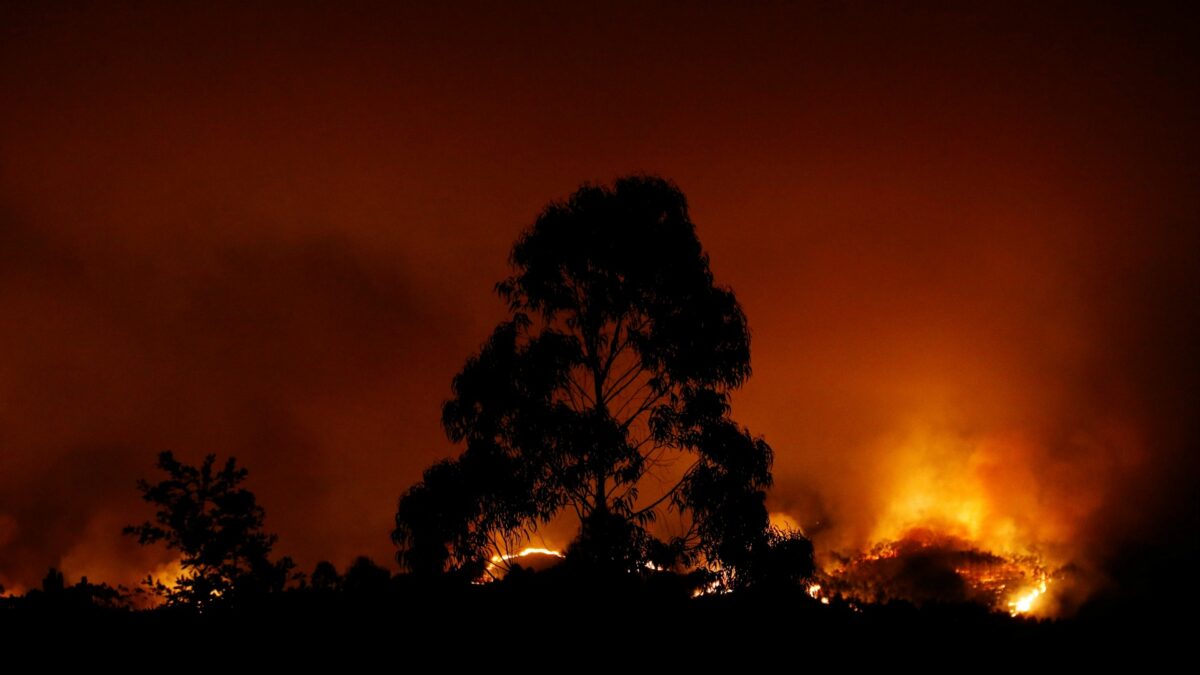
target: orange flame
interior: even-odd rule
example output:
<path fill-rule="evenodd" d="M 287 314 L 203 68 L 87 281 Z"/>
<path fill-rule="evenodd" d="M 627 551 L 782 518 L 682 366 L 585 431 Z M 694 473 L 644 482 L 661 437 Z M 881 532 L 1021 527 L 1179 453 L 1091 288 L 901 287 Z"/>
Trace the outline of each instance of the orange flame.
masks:
<path fill-rule="evenodd" d="M 1074 540 L 1083 522 L 1103 500 L 1103 486 L 1078 473 L 1076 466 L 1056 462 L 1045 445 L 1020 436 L 984 437 L 949 432 L 929 425 L 912 425 L 908 433 L 881 440 L 876 463 L 867 468 L 864 483 L 873 487 L 864 497 L 874 518 L 858 520 L 859 533 L 826 529 L 816 533 L 820 574 L 806 589 L 809 595 L 823 602 L 840 597 L 857 602 L 893 599 L 979 602 L 1014 616 L 1055 616 L 1064 593 L 1077 591 L 1082 581 L 1065 571 L 1074 567 L 1078 549 Z M 1091 450 L 1094 440 L 1073 440 Z M 772 514 L 772 521 L 783 521 L 785 514 Z"/>
<path fill-rule="evenodd" d="M 476 583 L 487 583 L 500 578 L 509 570 L 511 561 L 523 559 L 532 556 L 543 556 L 560 559 L 565 557 L 560 551 L 547 548 L 533 547 L 527 547 L 514 554 L 496 554 L 492 556 L 487 565 L 483 574 Z"/>

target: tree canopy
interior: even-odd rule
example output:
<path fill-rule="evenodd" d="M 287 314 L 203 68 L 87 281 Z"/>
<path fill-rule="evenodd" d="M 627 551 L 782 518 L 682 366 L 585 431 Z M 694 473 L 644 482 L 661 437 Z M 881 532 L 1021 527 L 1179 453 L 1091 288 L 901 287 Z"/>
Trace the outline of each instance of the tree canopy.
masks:
<path fill-rule="evenodd" d="M 263 532 L 264 509 L 257 504 L 254 494 L 240 485 L 249 473 L 231 457 L 218 469 L 215 455 L 207 455 L 199 468 L 178 461 L 170 451 L 158 455 L 157 467 L 167 474 L 166 478 L 154 484 L 139 479 L 138 485 L 144 500 L 156 506 L 155 521 L 124 528 L 125 534 L 135 535 L 143 545 L 165 542 L 167 548 L 179 552 L 181 572 L 177 579 L 166 583 L 161 580 L 147 579 L 146 584 L 165 597 L 168 604 L 201 609 L 216 605 L 231 604 L 262 593 L 283 588 L 292 563 L 287 557 L 273 563 L 268 558 L 277 536 Z"/>
<path fill-rule="evenodd" d="M 579 517 L 579 531 L 567 557 L 623 570 L 680 563 L 722 568 L 734 579 L 767 544 L 768 522 L 763 492 L 771 483 L 772 449 L 730 417 L 730 394 L 750 376 L 750 337 L 745 316 L 731 289 L 716 283 L 680 190 L 668 181 L 651 175 L 620 178 L 611 187 L 585 184 L 566 200 L 549 204 L 510 250 L 511 275 L 495 286 L 510 312 L 452 380 L 452 395 L 442 408 L 442 424 L 449 439 L 465 446 L 460 456 L 434 464 L 400 499 L 393 536 L 401 565 L 413 571 L 479 573 L 489 554 L 509 550 L 565 509 Z M 675 528 L 654 526 L 670 512 Z"/>

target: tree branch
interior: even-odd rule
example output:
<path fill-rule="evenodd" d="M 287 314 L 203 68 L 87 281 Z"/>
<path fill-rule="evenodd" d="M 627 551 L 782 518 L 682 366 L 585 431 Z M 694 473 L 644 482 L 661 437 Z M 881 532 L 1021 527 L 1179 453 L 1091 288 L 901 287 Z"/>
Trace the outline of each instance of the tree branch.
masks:
<path fill-rule="evenodd" d="M 652 396 L 648 396 L 633 414 L 621 424 L 621 428 L 626 431 L 637 418 L 651 408 L 665 397 L 665 392 L 658 392 Z M 630 402 L 626 401 L 622 406 L 618 413 Z"/>
<path fill-rule="evenodd" d="M 695 467 L 699 464 L 699 460 L 695 460 L 688 468 L 678 482 L 656 500 L 647 506 L 634 512 L 633 516 L 639 516 L 655 508 L 672 495 L 679 489 L 690 476 Z"/>
<path fill-rule="evenodd" d="M 639 360 L 614 381 L 608 392 L 603 396 L 606 403 L 613 401 L 621 392 L 632 383 L 646 371 L 645 367 Z M 649 382 L 648 379 L 642 386 Z"/>
<path fill-rule="evenodd" d="M 611 368 L 617 356 L 624 347 L 624 341 L 618 349 L 618 342 L 625 319 L 624 314 L 617 319 L 609 346 L 609 353 L 601 371 L 602 380 L 607 380 Z"/>

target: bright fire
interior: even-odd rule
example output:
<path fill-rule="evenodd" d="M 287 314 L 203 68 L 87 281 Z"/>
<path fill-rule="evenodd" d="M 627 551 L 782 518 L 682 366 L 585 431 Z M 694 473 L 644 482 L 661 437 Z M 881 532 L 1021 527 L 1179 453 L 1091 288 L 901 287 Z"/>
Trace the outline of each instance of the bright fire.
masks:
<path fill-rule="evenodd" d="M 1044 579 L 1038 583 L 1037 587 L 1027 591 L 1008 603 L 1011 615 L 1026 614 L 1030 613 L 1039 597 L 1047 591 L 1048 582 Z"/>
<path fill-rule="evenodd" d="M 493 581 L 503 576 L 512 567 L 511 562 L 535 556 L 563 559 L 564 555 L 559 551 L 546 548 L 528 547 L 514 554 L 496 554 L 491 557 L 478 583 L 484 583 Z"/>
<path fill-rule="evenodd" d="M 857 603 L 903 600 L 915 603 L 973 602 L 1016 616 L 1052 616 L 1061 611 L 1059 599 L 1069 574 L 1074 527 L 1098 500 L 1093 486 L 1081 484 L 1075 492 L 1058 483 L 1060 476 L 1044 476 L 1040 471 L 1058 471 L 1045 447 L 1025 438 L 979 438 L 918 427 L 907 435 L 885 439 L 865 479 L 866 499 L 874 499 L 874 523 L 859 534 L 869 544 L 859 548 L 853 536 L 829 526 L 815 535 L 820 572 L 806 589 L 809 595 L 827 604 L 836 599 Z"/>
<path fill-rule="evenodd" d="M 175 589 L 178 585 L 180 578 L 184 576 L 184 573 L 181 559 L 176 559 L 156 566 L 146 577 L 154 585 L 160 584 L 169 590 Z"/>
<path fill-rule="evenodd" d="M 1013 615 L 1047 616 L 1053 612 L 1040 601 L 1050 590 L 1054 578 L 1039 558 L 1032 556 L 1006 556 L 983 550 L 965 540 L 925 530 L 914 530 L 898 541 L 880 543 L 868 551 L 848 556 L 831 556 L 818 576 L 806 589 L 808 595 L 827 605 L 834 598 L 854 604 L 903 600 L 917 604 L 967 602 L 981 604 Z"/>
<path fill-rule="evenodd" d="M 816 583 L 808 584 L 807 591 L 808 595 L 814 599 L 818 599 L 821 603 L 826 605 L 830 604 L 830 598 L 822 593 L 822 586 Z"/>

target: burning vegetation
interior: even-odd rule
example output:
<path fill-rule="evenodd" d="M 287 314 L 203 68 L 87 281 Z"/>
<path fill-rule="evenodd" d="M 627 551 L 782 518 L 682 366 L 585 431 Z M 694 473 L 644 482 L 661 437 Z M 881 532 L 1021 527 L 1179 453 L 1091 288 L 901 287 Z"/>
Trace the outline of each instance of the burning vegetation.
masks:
<path fill-rule="evenodd" d="M 1014 615 L 1046 616 L 1054 613 L 1054 607 L 1045 600 L 1051 585 L 1065 574 L 1063 569 L 1052 570 L 1036 555 L 1005 556 L 981 549 L 962 539 L 925 530 L 913 530 L 900 540 L 879 543 L 866 552 L 850 555 L 832 554 L 823 570 L 808 587 L 809 594 L 827 604 L 833 597 L 852 603 L 881 603 L 893 600 L 902 600 L 918 605 L 933 603 L 976 603 Z"/>
<path fill-rule="evenodd" d="M 488 583 L 501 579 L 516 566 L 526 569 L 537 571 L 551 567 L 562 561 L 564 554 L 559 551 L 542 547 L 527 547 L 517 552 L 508 554 L 494 554 L 489 560 L 482 574 L 474 583 Z"/>
<path fill-rule="evenodd" d="M 1137 443 L 1080 437 L 1060 446 L 1032 436 L 985 436 L 953 433 L 927 426 L 915 426 L 906 433 L 889 436 L 870 450 L 869 491 L 846 496 L 859 510 L 843 506 L 836 515 L 808 529 L 817 543 L 819 571 L 807 587 L 809 595 L 827 604 L 840 601 L 856 606 L 900 600 L 917 605 L 960 603 L 978 604 L 1012 616 L 1055 618 L 1070 615 L 1095 587 L 1096 578 L 1085 547 L 1083 526 L 1104 500 L 1106 481 L 1098 481 L 1088 472 L 1100 450 L 1127 448 Z M 1094 458 L 1092 463 L 1076 461 L 1084 449 Z M 1109 467 L 1122 464 L 1117 454 Z"/>

